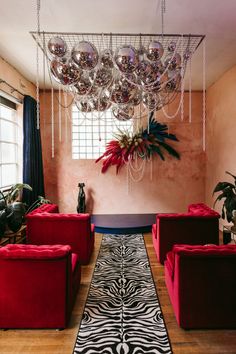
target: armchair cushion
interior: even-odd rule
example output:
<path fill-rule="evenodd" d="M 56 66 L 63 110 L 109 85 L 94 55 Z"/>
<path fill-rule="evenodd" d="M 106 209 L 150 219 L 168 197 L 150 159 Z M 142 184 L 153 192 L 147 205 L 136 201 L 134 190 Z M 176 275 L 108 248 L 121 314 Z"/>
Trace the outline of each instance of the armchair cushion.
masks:
<path fill-rule="evenodd" d="M 0 258 L 11 260 L 9 259 L 42 260 L 46 260 L 63 258 L 71 253 L 71 247 L 67 245 L 66 246 L 58 245 L 51 246 L 45 245 L 39 246 L 31 245 L 27 245 L 27 247 L 23 244 L 8 244 L 7 247 L 0 248 Z"/>

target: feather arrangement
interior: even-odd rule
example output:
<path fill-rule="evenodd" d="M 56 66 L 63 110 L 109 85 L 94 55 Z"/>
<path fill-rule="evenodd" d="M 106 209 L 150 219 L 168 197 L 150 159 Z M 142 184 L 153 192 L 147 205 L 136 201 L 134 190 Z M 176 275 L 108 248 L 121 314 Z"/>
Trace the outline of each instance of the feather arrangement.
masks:
<path fill-rule="evenodd" d="M 121 167 L 137 156 L 143 159 L 148 159 L 154 155 L 158 155 L 163 160 L 165 160 L 165 152 L 178 159 L 180 159 L 179 153 L 170 145 L 165 141 L 168 139 L 174 141 L 178 141 L 177 137 L 173 134 L 169 134 L 167 125 L 158 122 L 153 118 L 153 114 L 150 115 L 149 130 L 145 129 L 135 134 L 130 133 L 127 131 L 120 131 L 114 135 L 115 139 L 107 143 L 106 150 L 103 155 L 96 160 L 97 164 L 101 159 L 103 163 L 102 168 L 102 173 L 105 173 L 110 166 L 116 166 L 116 172 L 118 173 Z"/>

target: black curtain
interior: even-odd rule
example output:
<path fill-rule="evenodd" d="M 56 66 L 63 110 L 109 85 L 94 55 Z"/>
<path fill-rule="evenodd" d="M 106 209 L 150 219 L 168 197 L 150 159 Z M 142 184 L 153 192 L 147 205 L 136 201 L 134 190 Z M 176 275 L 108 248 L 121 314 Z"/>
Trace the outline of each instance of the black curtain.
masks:
<path fill-rule="evenodd" d="M 37 129 L 37 103 L 35 99 L 29 96 L 24 96 L 23 109 L 23 183 L 27 183 L 31 186 L 33 190 L 32 192 L 24 189 L 23 194 L 23 201 L 29 206 L 40 196 L 45 196 L 44 191 L 43 163 L 42 158 L 41 138 L 39 129 Z"/>

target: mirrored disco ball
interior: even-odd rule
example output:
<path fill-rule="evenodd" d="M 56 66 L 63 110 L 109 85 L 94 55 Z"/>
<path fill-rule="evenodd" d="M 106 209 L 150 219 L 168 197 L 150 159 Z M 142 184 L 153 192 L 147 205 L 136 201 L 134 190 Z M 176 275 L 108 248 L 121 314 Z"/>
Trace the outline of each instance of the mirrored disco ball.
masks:
<path fill-rule="evenodd" d="M 137 89 L 135 94 L 133 96 L 131 100 L 130 105 L 134 106 L 138 106 L 141 102 L 142 98 L 141 90 L 139 89 Z"/>
<path fill-rule="evenodd" d="M 181 57 L 179 53 L 175 53 L 174 57 L 171 53 L 165 60 L 165 67 L 168 67 L 168 70 L 174 70 L 178 68 L 180 68 L 181 64 Z"/>
<path fill-rule="evenodd" d="M 78 68 L 74 66 L 74 65 L 69 58 L 69 60 L 62 59 L 64 60 L 54 59 L 50 62 L 50 70 L 54 79 L 59 83 L 65 85 L 70 85 L 74 83 L 79 80 L 81 73 L 81 72 Z"/>
<path fill-rule="evenodd" d="M 172 41 L 168 44 L 168 51 L 170 52 L 174 52 L 176 48 L 176 42 Z"/>
<path fill-rule="evenodd" d="M 115 81 L 110 90 L 111 92 L 111 101 L 115 103 L 121 104 L 125 104 L 129 103 L 133 96 L 135 95 L 136 91 L 136 87 L 128 82 L 124 79 L 119 79 Z"/>
<path fill-rule="evenodd" d="M 96 87 L 101 87 L 103 88 L 107 86 L 111 83 L 112 79 L 112 72 L 110 69 L 100 68 L 99 68 L 96 73 L 93 74 L 92 79 L 93 81 L 94 79 L 94 85 L 98 86 Z"/>
<path fill-rule="evenodd" d="M 94 100 L 94 109 L 101 112 L 106 110 L 110 108 L 111 104 L 111 103 L 108 98 L 104 95 L 102 96 L 101 96 Z"/>
<path fill-rule="evenodd" d="M 85 41 L 81 41 L 73 47 L 71 55 L 72 59 L 81 69 L 85 70 L 89 70 L 94 69 L 98 62 L 98 52 L 96 48 L 92 43 Z"/>
<path fill-rule="evenodd" d="M 152 111 L 153 110 L 155 110 L 158 104 L 158 99 L 156 95 L 152 93 L 146 93 L 144 94 L 143 95 L 143 105 L 148 109 Z"/>
<path fill-rule="evenodd" d="M 165 87 L 167 92 L 173 92 L 177 90 L 180 85 L 181 81 L 181 75 L 179 74 L 175 75 L 173 75 L 173 76 L 169 78 L 169 80 L 166 85 L 166 87 Z"/>
<path fill-rule="evenodd" d="M 112 69 L 114 65 L 113 66 L 113 61 L 111 55 L 111 53 L 107 51 L 104 51 L 101 56 L 101 66 L 107 69 Z"/>
<path fill-rule="evenodd" d="M 126 45 L 121 47 L 116 50 L 115 59 L 115 61 L 120 71 L 124 73 L 131 73 L 136 70 L 137 67 L 139 63 L 139 57 L 134 47 Z"/>
<path fill-rule="evenodd" d="M 75 92 L 77 94 L 80 96 L 87 95 L 93 95 L 97 94 L 97 88 L 90 79 L 90 78 L 83 73 L 78 81 L 74 84 Z"/>
<path fill-rule="evenodd" d="M 79 111 L 86 113 L 89 112 L 93 111 L 93 105 L 91 101 L 87 100 L 76 100 L 75 103 Z"/>
<path fill-rule="evenodd" d="M 112 112 L 115 118 L 121 121 L 126 121 L 132 119 L 132 118 L 134 114 L 134 107 L 130 105 L 126 105 L 126 106 L 117 107 L 113 107 Z"/>
<path fill-rule="evenodd" d="M 48 42 L 48 49 L 50 53 L 54 56 L 58 57 L 62 57 L 66 54 L 67 50 L 67 45 L 65 41 L 60 37 L 59 37 L 55 36 L 57 37 L 52 37 Z"/>
<path fill-rule="evenodd" d="M 163 47 L 161 43 L 155 40 L 154 40 L 150 42 L 146 51 L 147 58 L 152 62 L 159 61 L 163 55 L 164 51 Z"/>

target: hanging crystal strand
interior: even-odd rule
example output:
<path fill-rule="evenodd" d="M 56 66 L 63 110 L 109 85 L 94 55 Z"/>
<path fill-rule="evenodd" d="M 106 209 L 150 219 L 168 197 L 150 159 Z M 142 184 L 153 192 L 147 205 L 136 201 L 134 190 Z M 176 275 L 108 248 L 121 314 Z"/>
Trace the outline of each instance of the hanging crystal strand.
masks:
<path fill-rule="evenodd" d="M 101 135 L 101 120 L 100 111 L 98 114 L 98 128 L 99 138 L 99 142 L 103 141 L 102 140 Z"/>
<path fill-rule="evenodd" d="M 68 107 L 67 109 L 68 105 L 68 98 L 67 94 L 68 95 L 67 91 L 65 92 L 64 93 L 64 101 L 65 109 L 64 107 L 65 119 L 65 140 L 67 143 L 68 139 L 68 120 L 67 113 Z"/>
<path fill-rule="evenodd" d="M 36 42 L 36 106 L 37 124 L 37 129 L 40 129 L 40 116 L 39 97 L 39 47 L 37 41 Z M 37 0 L 37 5 L 36 3 L 37 9 L 37 27 L 38 37 L 40 34 L 40 0 Z"/>
<path fill-rule="evenodd" d="M 51 146 L 52 150 L 51 155 L 53 159 L 54 157 L 54 90 L 52 86 L 51 91 Z"/>
<path fill-rule="evenodd" d="M 161 0 L 161 25 L 162 37 L 162 41 L 163 43 L 164 35 L 164 14 L 166 11 L 166 4 L 165 0 Z"/>
<path fill-rule="evenodd" d="M 153 158 L 151 154 L 149 161 L 150 159 L 150 181 L 154 180 L 153 179 Z"/>
<path fill-rule="evenodd" d="M 130 185 L 129 176 L 129 164 L 126 164 L 127 174 L 127 195 L 129 195 L 130 186 L 129 183 Z"/>
<path fill-rule="evenodd" d="M 150 114 L 150 110 L 148 110 L 147 117 L 147 131 L 149 135 L 150 127 L 150 118 L 149 120 Z"/>
<path fill-rule="evenodd" d="M 206 47 L 205 38 L 203 41 L 203 151 L 207 150 L 206 149 Z"/>
<path fill-rule="evenodd" d="M 129 175 L 133 182 L 140 182 L 143 178 L 145 170 L 146 165 L 146 161 L 144 158 L 141 162 L 140 166 L 136 169 L 135 168 L 132 164 L 132 163 L 130 159 L 129 168 Z M 137 177 L 134 177 L 134 175 L 135 173 Z M 139 172 L 139 176 L 138 174 Z"/>
<path fill-rule="evenodd" d="M 192 121 L 192 59 L 190 56 L 189 63 L 189 123 L 193 122 Z"/>
<path fill-rule="evenodd" d="M 45 45 L 45 34 L 43 31 L 43 105 L 44 109 L 43 126 L 44 130 L 43 130 L 45 133 L 46 117 L 45 119 L 46 101 L 46 57 L 45 52 L 46 54 Z"/>
<path fill-rule="evenodd" d="M 59 129 L 59 140 L 61 143 L 62 137 L 62 118 L 61 103 L 61 85 L 59 85 L 58 101 L 58 113 Z"/>
<path fill-rule="evenodd" d="M 183 55 L 183 51 L 184 37 L 182 33 L 181 48 L 181 56 L 182 60 L 181 71 L 181 121 L 185 120 L 184 119 L 184 70 Z"/>

